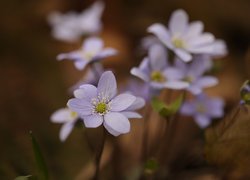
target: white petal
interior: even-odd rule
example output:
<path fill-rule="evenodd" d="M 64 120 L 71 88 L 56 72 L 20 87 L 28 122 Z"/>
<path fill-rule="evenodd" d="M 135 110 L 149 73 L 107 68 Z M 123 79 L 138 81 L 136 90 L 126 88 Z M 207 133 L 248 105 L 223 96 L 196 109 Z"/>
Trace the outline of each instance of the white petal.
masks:
<path fill-rule="evenodd" d="M 121 111 L 126 109 L 127 108 L 132 105 L 132 104 L 136 99 L 136 97 L 130 94 L 121 94 L 117 96 L 111 101 L 111 111 Z"/>
<path fill-rule="evenodd" d="M 157 36 L 159 40 L 169 48 L 172 49 L 173 47 L 169 33 L 165 26 L 163 26 L 163 25 L 159 23 L 156 23 L 152 25 L 146 30 L 151 33 L 152 33 L 156 36 Z"/>
<path fill-rule="evenodd" d="M 181 90 L 187 88 L 189 85 L 189 83 L 182 81 L 169 81 L 165 83 L 164 86 L 165 87 L 170 89 Z"/>
<path fill-rule="evenodd" d="M 169 67 L 171 68 L 166 68 L 163 73 L 166 78 L 166 79 L 171 81 L 172 80 L 179 80 L 184 78 L 185 76 L 185 71 L 182 71 L 177 68 L 175 68 Z"/>
<path fill-rule="evenodd" d="M 186 89 L 194 95 L 197 95 L 201 93 L 202 93 L 202 88 L 196 85 L 192 85 Z"/>
<path fill-rule="evenodd" d="M 142 117 L 139 113 L 131 111 L 125 111 L 121 112 L 121 113 L 128 118 L 142 118 Z"/>
<path fill-rule="evenodd" d="M 183 37 L 187 40 L 195 37 L 201 34 L 203 30 L 204 26 L 202 22 L 200 21 L 194 21 L 196 22 L 192 22 L 190 23 L 186 33 L 185 32 L 185 37 Z"/>
<path fill-rule="evenodd" d="M 144 105 L 145 107 L 145 100 L 144 99 L 140 97 L 136 97 L 136 100 L 126 109 L 127 111 L 130 110 L 131 111 L 132 110 L 136 110 L 142 108 Z"/>
<path fill-rule="evenodd" d="M 92 104 L 88 101 L 84 99 L 80 99 L 75 98 L 71 99 L 70 99 L 67 104 L 69 108 L 76 112 L 80 115 L 90 115 L 92 112 Z"/>
<path fill-rule="evenodd" d="M 119 133 L 124 134 L 129 132 L 130 130 L 130 123 L 128 119 L 123 114 L 115 112 L 110 112 L 104 116 L 104 124 L 106 124 L 108 128 L 106 129 L 111 133 L 111 135 L 113 130 Z"/>
<path fill-rule="evenodd" d="M 100 59 L 115 55 L 119 52 L 118 51 L 112 48 L 107 48 L 103 49 L 99 54 L 96 55 L 98 56 L 95 56 L 95 59 Z"/>
<path fill-rule="evenodd" d="M 74 91 L 74 96 L 77 98 L 82 99 L 82 98 L 90 101 L 93 100 L 91 99 L 97 97 L 97 88 L 94 86 L 90 84 L 86 84 L 81 86 L 80 87 L 80 88 Z"/>
<path fill-rule="evenodd" d="M 121 135 L 121 133 L 116 131 L 112 128 L 109 126 L 104 122 L 104 124 L 103 124 L 107 131 L 111 134 L 115 136 L 117 136 Z"/>
<path fill-rule="evenodd" d="M 71 122 L 69 123 L 63 124 L 61 128 L 59 136 L 61 141 L 65 141 L 73 129 L 74 125 L 75 124 Z"/>
<path fill-rule="evenodd" d="M 194 83 L 198 86 L 203 88 L 210 87 L 214 86 L 218 84 L 218 79 L 212 76 L 206 76 L 202 77 L 196 81 L 198 82 Z"/>
<path fill-rule="evenodd" d="M 89 38 L 84 41 L 83 48 L 84 52 L 91 52 L 96 53 L 101 51 L 103 47 L 103 41 L 99 38 L 95 37 L 91 37 Z"/>
<path fill-rule="evenodd" d="M 170 18 L 169 24 L 169 28 L 172 34 L 173 35 L 177 34 L 178 35 L 182 34 L 186 29 L 187 28 L 188 20 L 188 16 L 186 12 L 184 10 L 180 9 L 175 11 L 174 11 Z"/>
<path fill-rule="evenodd" d="M 107 98 L 111 99 L 116 95 L 117 91 L 117 87 L 116 80 L 114 75 L 111 71 L 107 71 L 102 74 L 98 83 L 97 90 L 98 94 L 102 94 L 103 95 Z"/>
<path fill-rule="evenodd" d="M 69 108 L 62 108 L 56 111 L 52 114 L 50 119 L 51 119 L 52 122 L 57 123 L 62 123 L 72 121 L 78 117 L 73 117 L 71 116 L 72 112 Z"/>
<path fill-rule="evenodd" d="M 192 56 L 187 52 L 185 50 L 179 49 L 175 49 L 174 51 L 177 56 L 182 60 L 185 62 L 188 62 L 192 60 Z"/>
<path fill-rule="evenodd" d="M 195 47 L 199 46 L 203 46 L 201 45 L 212 43 L 214 40 L 214 36 L 210 33 L 203 33 L 203 34 L 194 38 L 190 39 L 189 43 L 188 41 L 187 43 L 191 46 L 197 46 Z"/>
<path fill-rule="evenodd" d="M 131 74 L 138 77 L 146 82 L 150 81 L 149 80 L 149 77 L 142 71 L 140 70 L 142 69 L 136 68 L 132 68 L 130 72 Z"/>
<path fill-rule="evenodd" d="M 163 69 L 167 67 L 167 54 L 166 54 L 167 52 L 165 48 L 161 45 L 157 44 L 153 45 L 152 45 L 149 50 L 149 57 L 151 68 L 154 70 L 158 70 L 158 71 Z"/>
<path fill-rule="evenodd" d="M 95 128 L 100 126 L 103 122 L 103 116 L 97 115 L 91 115 L 89 116 L 83 116 L 83 120 L 85 125 L 85 127 L 90 128 Z"/>
<path fill-rule="evenodd" d="M 199 126 L 199 127 L 203 129 L 210 125 L 211 121 L 212 120 L 208 117 L 204 115 L 199 115 L 201 114 L 195 116 L 195 121 Z"/>
<path fill-rule="evenodd" d="M 80 60 L 76 60 L 78 61 L 74 61 L 76 62 L 74 63 L 76 68 L 79 70 L 83 70 L 89 62 L 90 61 Z"/>

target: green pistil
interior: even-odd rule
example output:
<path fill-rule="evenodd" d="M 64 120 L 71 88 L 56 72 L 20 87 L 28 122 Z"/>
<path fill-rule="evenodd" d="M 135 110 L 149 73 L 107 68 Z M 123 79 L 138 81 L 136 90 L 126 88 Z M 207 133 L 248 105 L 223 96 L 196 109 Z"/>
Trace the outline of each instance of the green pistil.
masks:
<path fill-rule="evenodd" d="M 72 118 L 76 118 L 77 117 L 77 113 L 73 111 L 70 113 L 70 115 Z"/>
<path fill-rule="evenodd" d="M 95 111 L 100 114 L 104 114 L 107 110 L 107 105 L 105 103 L 101 102 L 97 104 L 95 108 Z"/>
<path fill-rule="evenodd" d="M 184 78 L 183 81 L 185 81 L 189 83 L 191 83 L 193 80 L 194 79 L 190 76 L 188 76 Z"/>
<path fill-rule="evenodd" d="M 243 100 L 247 103 L 249 103 L 250 101 L 250 92 L 247 93 L 243 95 Z"/>
<path fill-rule="evenodd" d="M 177 48 L 184 48 L 185 45 L 184 44 L 183 40 L 178 38 L 174 38 L 172 41 L 173 45 Z"/>
<path fill-rule="evenodd" d="M 198 104 L 196 108 L 197 112 L 201 113 L 205 113 L 206 111 L 206 109 L 203 104 Z"/>
<path fill-rule="evenodd" d="M 158 71 L 154 71 L 150 74 L 152 75 L 150 76 L 152 81 L 159 82 L 165 82 L 166 80 L 166 79 L 162 74 L 162 73 Z"/>

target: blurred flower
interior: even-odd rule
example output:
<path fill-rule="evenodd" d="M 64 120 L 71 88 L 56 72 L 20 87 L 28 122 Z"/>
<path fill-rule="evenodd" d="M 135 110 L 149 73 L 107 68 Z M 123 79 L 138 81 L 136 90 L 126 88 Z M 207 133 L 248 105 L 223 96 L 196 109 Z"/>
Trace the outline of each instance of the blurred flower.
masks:
<path fill-rule="evenodd" d="M 141 42 L 142 48 L 146 50 L 148 50 L 152 45 L 159 44 L 163 44 L 161 42 L 157 37 L 153 36 L 146 36 L 148 37 L 144 37 Z"/>
<path fill-rule="evenodd" d="M 53 37 L 59 40 L 70 42 L 72 42 L 76 41 L 80 39 L 82 35 L 88 34 L 89 35 L 95 34 L 101 31 L 102 27 L 101 20 L 101 16 L 104 8 L 104 4 L 102 1 L 98 1 L 95 3 L 87 9 L 82 12 L 83 13 L 78 14 L 74 12 L 70 12 L 66 14 L 62 14 L 58 12 L 54 12 L 49 15 L 48 17 L 48 21 L 49 23 L 52 27 L 52 33 Z"/>
<path fill-rule="evenodd" d="M 224 102 L 222 99 L 218 98 L 211 98 L 207 96 L 204 94 L 200 94 L 193 99 L 194 100 L 184 102 L 180 110 L 180 112 L 184 115 L 193 116 L 194 119 L 199 126 L 201 128 L 205 128 L 209 125 L 210 125 L 212 118 L 219 118 L 223 116 L 224 114 L 223 110 L 224 106 Z"/>
<path fill-rule="evenodd" d="M 245 104 L 250 105 L 250 81 L 248 80 L 244 82 L 243 86 L 242 86 L 240 91 L 241 99 L 240 104 Z"/>
<path fill-rule="evenodd" d="M 149 56 L 145 58 L 144 59 L 141 63 L 138 68 L 132 68 L 130 73 L 138 77 L 148 83 L 152 88 L 159 89 L 167 88 L 174 89 L 183 89 L 187 87 L 188 87 L 188 83 L 180 80 L 179 76 L 179 72 L 172 68 L 168 67 L 167 60 L 167 56 L 166 51 L 164 47 L 158 44 L 156 45 L 152 45 L 149 50 Z"/>
<path fill-rule="evenodd" d="M 218 84 L 218 80 L 216 77 L 205 75 L 204 77 L 203 75 L 208 69 L 211 64 L 208 62 L 211 62 L 211 59 L 204 58 L 201 56 L 199 57 L 198 57 L 191 62 L 191 64 L 187 64 L 182 61 L 178 59 L 175 60 L 175 68 L 179 70 L 179 78 L 180 78 L 188 83 L 189 85 L 186 89 L 193 94 L 196 95 L 202 92 L 203 89 L 209 87 L 216 86 L 214 85 Z"/>
<path fill-rule="evenodd" d="M 140 97 L 136 97 L 136 100 L 127 108 L 121 112 L 124 115 L 128 118 L 142 118 L 142 116 L 138 113 L 134 111 L 140 109 L 145 106 L 145 101 L 144 99 Z"/>
<path fill-rule="evenodd" d="M 104 71 L 102 64 L 98 63 L 93 63 L 91 67 L 89 67 L 86 73 L 82 78 L 83 79 L 81 79 L 69 89 L 70 93 L 71 93 L 80 87 L 81 85 L 86 84 L 91 84 L 96 86 L 98 83 L 98 81 L 101 75 Z"/>
<path fill-rule="evenodd" d="M 73 111 L 68 108 L 61 108 L 53 113 L 50 119 L 51 119 L 52 122 L 57 123 L 63 123 L 62 127 L 61 128 L 59 136 L 61 141 L 65 141 L 73 129 L 73 128 L 79 117 L 77 113 Z"/>
<path fill-rule="evenodd" d="M 81 49 L 76 51 L 71 51 L 73 52 L 59 54 L 57 57 L 58 60 L 69 59 L 69 60 L 73 60 L 76 68 L 79 70 L 83 70 L 86 66 L 88 64 L 92 62 L 101 60 L 104 58 L 117 54 L 117 52 L 115 49 L 111 48 L 103 48 L 104 45 L 102 39 L 95 37 L 91 37 L 89 38 L 88 38 L 84 41 Z"/>
<path fill-rule="evenodd" d="M 94 128 L 99 126 L 103 123 L 108 132 L 115 136 L 122 134 L 128 133 L 130 130 L 130 123 L 128 118 L 138 116 L 134 114 L 128 113 L 125 112 L 133 112 L 135 104 L 133 104 L 137 99 L 136 97 L 130 94 L 121 94 L 116 96 L 117 91 L 117 87 L 116 80 L 114 74 L 110 71 L 105 71 L 102 75 L 98 83 L 97 89 L 95 86 L 89 84 L 83 85 L 78 89 L 74 92 L 75 98 L 69 100 L 67 104 L 69 108 L 78 113 L 83 120 L 86 127 L 90 128 Z"/>
<path fill-rule="evenodd" d="M 192 23 L 188 24 L 188 17 L 187 13 L 183 10 L 180 9 L 173 12 L 170 19 L 169 24 L 169 30 L 163 25 L 159 23 L 155 23 L 148 28 L 148 32 L 152 33 L 158 37 L 160 41 L 176 54 L 179 58 L 185 62 L 188 62 L 192 60 L 192 54 L 205 54 L 222 53 L 220 52 L 214 52 L 218 50 L 216 46 L 222 44 L 217 44 L 220 42 L 215 42 L 214 36 L 210 33 L 203 33 L 203 23 L 200 21 L 190 22 Z"/>

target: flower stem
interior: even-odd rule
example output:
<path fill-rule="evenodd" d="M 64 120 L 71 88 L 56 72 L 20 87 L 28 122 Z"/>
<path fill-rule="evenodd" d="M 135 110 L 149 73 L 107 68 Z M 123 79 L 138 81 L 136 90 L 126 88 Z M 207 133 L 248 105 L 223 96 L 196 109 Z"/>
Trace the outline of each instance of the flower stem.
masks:
<path fill-rule="evenodd" d="M 106 131 L 103 126 L 102 131 L 103 129 L 103 134 L 100 147 L 99 151 L 97 151 L 95 161 L 95 173 L 93 179 L 94 180 L 98 180 L 99 178 L 100 164 L 102 155 L 104 148 L 106 137 Z"/>

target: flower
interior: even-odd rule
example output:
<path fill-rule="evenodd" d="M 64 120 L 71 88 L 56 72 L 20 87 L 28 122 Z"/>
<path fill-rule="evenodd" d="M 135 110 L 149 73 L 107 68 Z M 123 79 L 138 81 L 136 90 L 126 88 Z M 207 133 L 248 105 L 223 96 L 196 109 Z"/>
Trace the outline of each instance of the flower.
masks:
<path fill-rule="evenodd" d="M 52 27 L 52 36 L 56 39 L 68 42 L 74 42 L 80 39 L 82 35 L 89 34 L 95 34 L 101 31 L 102 27 L 101 20 L 101 16 L 104 8 L 104 4 L 102 1 L 98 1 L 95 3 L 90 7 L 79 14 L 75 13 L 76 12 L 71 12 L 64 14 L 58 13 L 60 12 L 52 12 L 48 17 L 48 21 L 49 23 Z"/>
<path fill-rule="evenodd" d="M 101 75 L 104 71 L 102 64 L 98 63 L 95 63 L 91 66 L 93 67 L 89 67 L 86 73 L 78 82 L 71 87 L 70 87 L 69 91 L 70 93 L 75 92 L 73 91 L 77 89 L 83 84 L 88 84 L 97 85 L 98 83 L 98 81 Z"/>
<path fill-rule="evenodd" d="M 68 108 L 62 108 L 60 109 L 59 109 L 52 114 L 50 119 L 51 119 L 52 122 L 57 123 L 63 123 L 63 127 L 62 125 L 59 136 L 61 141 L 65 141 L 73 129 L 73 128 L 79 117 L 77 113 L 73 111 Z"/>
<path fill-rule="evenodd" d="M 88 64 L 96 61 L 101 60 L 106 57 L 112 56 L 118 53 L 117 52 L 115 49 L 111 48 L 103 48 L 103 43 L 102 39 L 95 37 L 92 37 L 88 38 L 84 41 L 81 49 L 73 52 L 59 54 L 57 57 L 58 60 L 69 59 L 74 61 L 75 67 L 79 70 L 83 70 L 86 66 Z"/>
<path fill-rule="evenodd" d="M 180 112 L 184 115 L 193 116 L 194 119 L 200 128 L 206 128 L 211 122 L 212 118 L 218 118 L 222 117 L 224 113 L 223 110 L 224 106 L 224 102 L 222 99 L 218 98 L 211 98 L 207 96 L 204 94 L 200 94 L 193 99 L 194 100 L 184 102 L 180 110 Z"/>
<path fill-rule="evenodd" d="M 219 44 L 215 40 L 214 36 L 210 33 L 203 33 L 203 23 L 200 21 L 190 22 L 192 23 L 188 24 L 188 15 L 184 10 L 180 9 L 175 11 L 174 11 L 170 18 L 169 25 L 169 30 L 163 25 L 159 23 L 155 23 L 148 28 L 148 32 L 153 33 L 162 43 L 176 54 L 179 58 L 185 62 L 188 62 L 192 60 L 192 54 L 210 54 L 217 53 L 215 47 Z"/>
<path fill-rule="evenodd" d="M 188 87 L 188 83 L 180 80 L 178 72 L 175 69 L 168 67 L 167 60 L 167 56 L 165 48 L 161 45 L 157 44 L 153 45 L 149 48 L 149 55 L 143 60 L 138 68 L 132 68 L 130 73 L 138 77 L 146 82 L 152 87 L 155 89 L 171 88 L 172 89 L 183 89 L 187 87 Z"/>
<path fill-rule="evenodd" d="M 246 81 L 245 81 L 241 88 L 240 92 L 241 98 L 240 104 L 243 104 L 241 105 L 245 104 L 249 105 L 250 103 L 250 81 L 248 80 Z"/>
<path fill-rule="evenodd" d="M 207 75 L 203 76 L 203 74 L 209 69 L 207 68 L 211 68 L 212 64 L 210 63 L 211 61 L 211 59 L 207 59 L 206 57 L 198 56 L 200 57 L 196 57 L 191 63 L 192 64 L 187 64 L 182 61 L 178 59 L 175 60 L 175 65 L 176 71 L 179 71 L 179 78 L 180 78 L 188 83 L 189 85 L 186 89 L 190 92 L 195 95 L 200 94 L 204 88 L 215 86 L 217 83 L 218 85 L 218 79 L 212 76 Z"/>
<path fill-rule="evenodd" d="M 128 133 L 130 130 L 130 123 L 128 118 L 138 116 L 138 114 L 130 114 L 134 112 L 134 107 L 137 99 L 134 95 L 124 93 L 116 96 L 117 92 L 117 87 L 116 80 L 114 75 L 111 71 L 107 71 L 102 74 L 98 83 L 97 87 L 89 84 L 82 85 L 79 89 L 77 89 L 74 93 L 75 98 L 69 100 L 67 104 L 69 108 L 78 113 L 83 120 L 86 127 L 91 128 L 95 128 L 103 124 L 109 133 L 115 136 L 122 134 Z"/>

